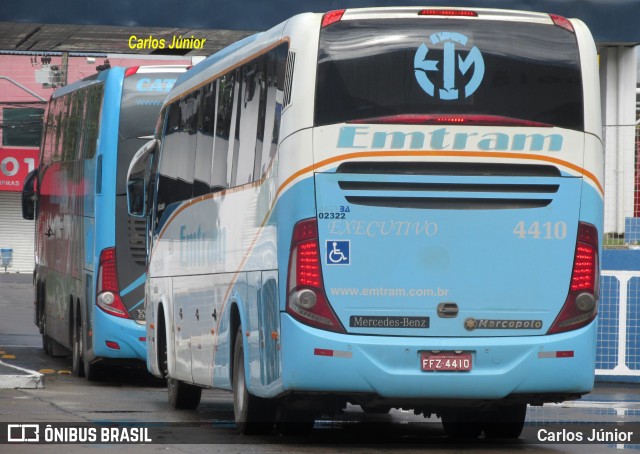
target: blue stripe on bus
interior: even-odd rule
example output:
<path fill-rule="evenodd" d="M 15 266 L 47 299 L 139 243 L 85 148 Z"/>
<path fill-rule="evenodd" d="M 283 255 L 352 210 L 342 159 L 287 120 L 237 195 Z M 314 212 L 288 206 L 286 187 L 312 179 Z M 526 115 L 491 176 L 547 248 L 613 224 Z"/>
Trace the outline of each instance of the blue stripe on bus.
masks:
<path fill-rule="evenodd" d="M 142 304 L 143 304 L 144 300 L 144 296 L 140 301 L 130 308 L 129 307 L 129 311 L 133 311 L 136 308 Z"/>
<path fill-rule="evenodd" d="M 128 286 L 120 291 L 120 296 L 124 296 L 131 292 L 139 286 L 144 284 L 146 280 L 146 273 L 144 273 L 141 275 L 134 281 Z"/>

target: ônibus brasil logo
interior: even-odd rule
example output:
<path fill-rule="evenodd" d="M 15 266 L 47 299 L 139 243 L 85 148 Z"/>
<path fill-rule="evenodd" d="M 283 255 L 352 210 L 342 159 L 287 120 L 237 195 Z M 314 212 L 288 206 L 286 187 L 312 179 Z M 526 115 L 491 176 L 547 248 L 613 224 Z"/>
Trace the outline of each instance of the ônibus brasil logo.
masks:
<path fill-rule="evenodd" d="M 483 57 L 478 48 L 474 46 L 469 49 L 465 59 L 459 51 L 458 46 L 462 46 L 463 50 L 467 45 L 468 39 L 465 35 L 454 32 L 441 32 L 430 35 L 431 45 L 441 45 L 443 49 L 442 56 L 442 61 L 426 59 L 429 49 L 425 43 L 421 44 L 414 57 L 414 70 L 417 81 L 422 89 L 431 96 L 436 97 L 436 83 L 442 88 L 437 89 L 439 98 L 443 100 L 455 100 L 460 98 L 459 90 L 456 86 L 456 70 L 459 70 L 462 75 L 466 75 L 473 66 L 473 73 L 464 87 L 464 98 L 468 97 L 476 91 L 483 79 L 485 68 Z M 437 79 L 436 74 L 441 73 L 442 77 L 435 82 L 430 77 L 430 73 L 433 73 L 432 78 Z M 442 63 L 441 67 L 437 66 Z"/>

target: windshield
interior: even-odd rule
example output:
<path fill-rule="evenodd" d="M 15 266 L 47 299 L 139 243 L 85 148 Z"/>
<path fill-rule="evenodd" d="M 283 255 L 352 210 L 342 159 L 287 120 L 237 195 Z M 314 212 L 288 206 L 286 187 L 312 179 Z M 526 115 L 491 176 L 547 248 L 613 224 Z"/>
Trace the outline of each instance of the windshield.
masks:
<path fill-rule="evenodd" d="M 583 93 L 577 42 L 573 33 L 556 26 L 532 23 L 482 20 L 418 18 L 420 19 L 350 20 L 338 22 L 321 30 L 318 60 L 315 113 L 315 126 L 401 115 L 480 115 L 495 119 L 515 119 L 583 131 Z"/>

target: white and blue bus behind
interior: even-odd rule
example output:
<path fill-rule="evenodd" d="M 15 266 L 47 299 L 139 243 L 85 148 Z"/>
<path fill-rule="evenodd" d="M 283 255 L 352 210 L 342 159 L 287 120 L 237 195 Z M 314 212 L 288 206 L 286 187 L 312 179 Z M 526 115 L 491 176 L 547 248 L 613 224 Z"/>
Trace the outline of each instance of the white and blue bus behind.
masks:
<path fill-rule="evenodd" d="M 247 432 L 293 421 L 309 426 L 318 414 L 339 410 L 347 402 L 361 405 L 367 411 L 384 412 L 396 406 L 441 416 L 447 433 L 517 438 L 525 419 L 526 405 L 575 399 L 593 389 L 596 322 L 603 207 L 603 166 L 597 61 L 594 43 L 583 22 L 545 14 L 494 10 L 394 8 L 353 10 L 296 16 L 273 29 L 240 42 L 207 59 L 182 76 L 166 99 L 156 140 L 138 153 L 129 170 L 131 203 L 137 216 L 150 212 L 151 240 L 146 297 L 148 367 L 153 374 L 169 378 L 169 398 L 174 407 L 196 407 L 202 386 L 233 389 L 235 414 L 241 431 Z"/>
<path fill-rule="evenodd" d="M 73 373 L 92 379 L 100 378 L 100 363 L 126 364 L 130 360 L 137 362 L 146 358 L 146 348 L 143 305 L 146 270 L 146 225 L 128 216 L 126 201 L 126 176 L 129 163 L 138 148 L 152 136 L 162 102 L 184 67 L 115 67 L 57 90 L 48 104 L 39 168 L 27 179 L 22 196 L 27 218 L 36 219 L 35 271 L 35 323 L 40 327 L 45 351 L 54 355 L 73 354 Z"/>

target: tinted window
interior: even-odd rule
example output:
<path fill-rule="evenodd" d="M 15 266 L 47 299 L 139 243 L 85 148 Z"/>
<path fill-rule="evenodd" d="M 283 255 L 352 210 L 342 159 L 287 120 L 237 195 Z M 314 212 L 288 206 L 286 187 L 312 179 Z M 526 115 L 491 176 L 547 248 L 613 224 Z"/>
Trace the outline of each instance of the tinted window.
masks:
<path fill-rule="evenodd" d="M 283 107 L 282 103 L 283 97 L 284 75 L 288 46 L 284 44 L 266 54 L 266 77 L 265 82 L 266 86 L 265 115 L 265 130 L 264 143 L 262 151 L 261 166 L 260 176 L 266 172 L 276 152 L 279 138 L 279 133 L 281 117 Z"/>
<path fill-rule="evenodd" d="M 154 129 L 159 112 L 165 98 L 177 79 L 178 73 L 137 73 L 124 78 L 121 105 L 119 132 L 120 139 L 132 138 L 153 135 Z"/>
<path fill-rule="evenodd" d="M 124 78 L 121 102 L 119 128 L 118 163 L 116 189 L 118 195 L 124 195 L 126 191 L 126 177 L 129 164 L 136 151 L 147 142 L 149 136 L 153 136 L 160 109 L 166 97 L 176 80 L 178 73 L 137 73 Z"/>
<path fill-rule="evenodd" d="M 219 98 L 218 101 L 216 129 L 216 135 L 214 151 L 214 184 L 219 184 L 226 187 L 231 186 L 231 166 L 228 161 L 228 157 L 234 154 L 229 152 L 231 128 L 233 112 L 235 73 L 231 73 L 221 77 L 218 81 Z M 218 178 L 224 174 L 224 185 Z"/>
<path fill-rule="evenodd" d="M 180 202 L 190 199 L 192 195 L 195 158 L 195 141 L 196 137 L 195 130 L 197 126 L 197 113 L 196 106 L 198 98 L 197 93 L 169 105 L 166 131 L 162 147 L 162 154 L 158 171 L 157 219 L 162 225 L 162 215 L 167 209 L 169 214 Z"/>
<path fill-rule="evenodd" d="M 317 75 L 315 125 L 322 125 L 400 114 L 465 114 L 494 115 L 533 121 L 579 130 L 583 129 L 583 109 L 580 67 L 575 35 L 557 26 L 514 22 L 425 18 L 415 19 L 342 21 L 321 30 Z"/>
<path fill-rule="evenodd" d="M 103 84 L 98 85 L 94 85 L 88 89 L 85 125 L 85 137 L 83 147 L 84 159 L 92 159 L 95 155 L 99 128 L 100 112 L 102 103 L 103 91 Z"/>
<path fill-rule="evenodd" d="M 3 125 L 2 144 L 5 146 L 18 146 L 39 147 L 40 143 L 43 123 L 43 117 L 44 109 L 32 108 L 3 108 Z"/>
<path fill-rule="evenodd" d="M 237 131 L 237 136 L 242 138 L 239 148 L 238 168 L 237 173 L 236 185 L 241 185 L 253 181 L 254 164 L 256 159 L 256 143 L 258 128 L 258 122 L 260 103 L 260 80 L 262 76 L 262 70 L 261 59 L 245 65 L 243 72 L 243 83 L 241 87 L 239 131 Z"/>
<path fill-rule="evenodd" d="M 198 119 L 194 180 L 193 197 L 206 194 L 210 192 L 211 182 L 211 171 L 213 152 L 215 117 L 216 91 L 216 87 L 215 83 L 211 83 L 201 89 L 200 102 L 200 108 Z"/>

